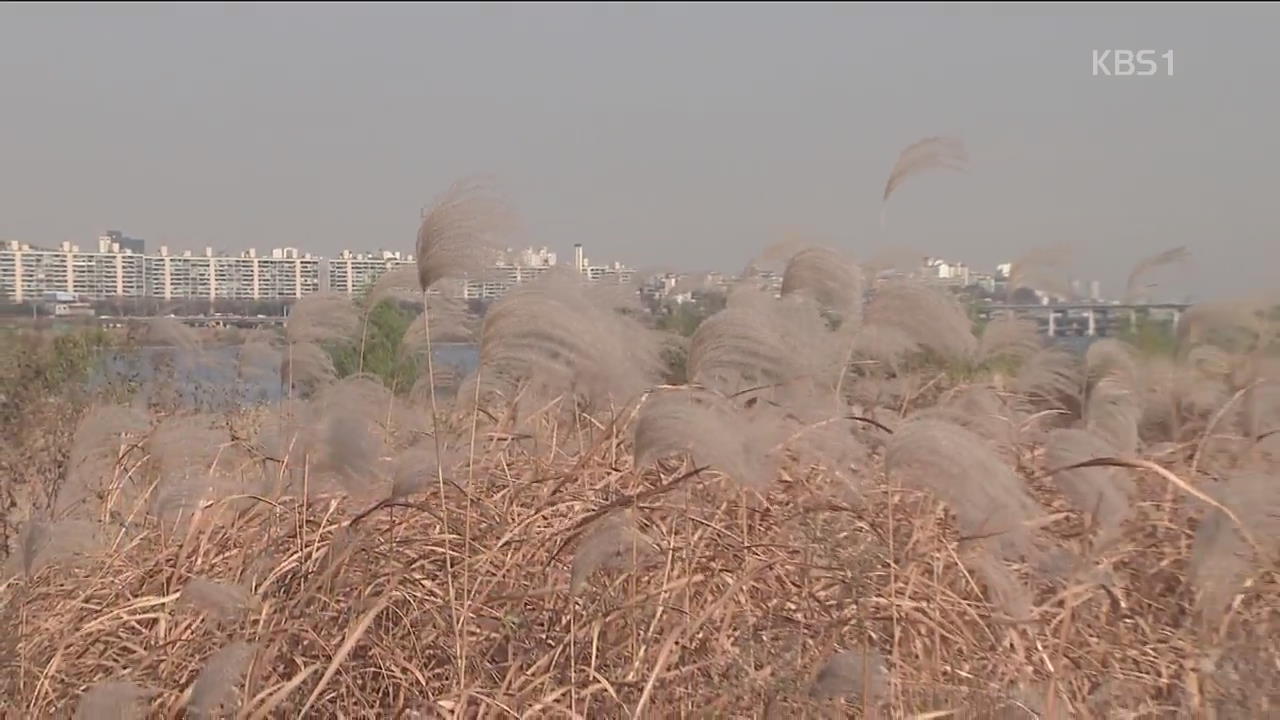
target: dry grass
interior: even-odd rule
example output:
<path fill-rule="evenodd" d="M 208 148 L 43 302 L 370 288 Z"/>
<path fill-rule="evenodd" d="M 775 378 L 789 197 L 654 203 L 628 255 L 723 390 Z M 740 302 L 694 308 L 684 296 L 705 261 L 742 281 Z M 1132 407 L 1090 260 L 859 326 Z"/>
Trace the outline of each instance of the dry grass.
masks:
<path fill-rule="evenodd" d="M 888 672 L 880 713 L 896 717 L 947 709 L 957 717 L 1022 717 L 1020 705 L 1055 702 L 1059 716 L 1127 716 L 1167 716 L 1205 710 L 1214 699 L 1249 690 L 1254 704 L 1274 699 L 1275 685 L 1258 687 L 1205 667 L 1205 657 L 1275 652 L 1249 643 L 1274 621 L 1272 581 L 1262 577 L 1239 602 L 1224 640 L 1188 631 L 1191 590 L 1183 577 L 1190 556 L 1189 510 L 1155 477 L 1142 478 L 1138 517 L 1092 573 L 1040 580 L 1034 587 L 1034 619 L 1014 626 L 998 619 L 964 561 L 964 543 L 932 500 L 889 484 L 876 472 L 862 505 L 845 505 L 820 475 L 789 468 L 763 498 L 685 466 L 638 474 L 628 463 L 626 424 L 589 430 L 588 450 L 576 452 L 514 440 L 486 439 L 468 495 L 450 490 L 449 526 L 433 500 L 402 501 L 349 524 L 361 507 L 342 497 L 282 497 L 234 517 L 223 504 L 208 505 L 182 538 L 151 529 L 117 539 L 98 564 L 47 568 L 3 587 L 6 664 L 0 691 L 7 712 L 29 717 L 53 716 L 96 682 L 124 679 L 154 690 L 152 714 L 169 717 L 191 702 L 204 664 L 230 642 L 254 647 L 244 684 L 232 683 L 241 716 L 295 716 L 305 703 L 320 717 L 560 716 L 629 718 L 643 701 L 645 717 L 688 716 L 820 716 L 832 710 L 818 699 L 832 685 L 820 673 L 833 653 L 867 647 L 882 655 Z M 604 508 L 626 509 L 652 545 L 641 562 L 605 564 L 573 595 L 573 547 L 602 538 L 592 531 Z M 195 579 L 251 585 L 255 610 L 231 625 L 184 612 L 182 600 Z M 445 538 L 451 539 L 457 598 L 451 606 L 443 588 Z M 1066 547 L 1076 541 L 1073 522 L 1050 527 L 1052 540 Z M 852 693 L 848 708 L 861 708 L 862 694 Z M 1055 503 L 1049 486 L 1031 488 Z M 566 430 L 546 425 L 545 438 Z"/>

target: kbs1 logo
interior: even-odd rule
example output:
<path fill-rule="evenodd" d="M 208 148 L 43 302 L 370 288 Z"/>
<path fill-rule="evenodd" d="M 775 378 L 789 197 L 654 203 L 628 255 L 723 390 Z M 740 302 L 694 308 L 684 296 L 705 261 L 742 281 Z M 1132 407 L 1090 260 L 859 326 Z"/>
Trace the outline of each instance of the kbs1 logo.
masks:
<path fill-rule="evenodd" d="M 1162 73 L 1170 77 L 1174 74 L 1173 57 L 1173 50 L 1168 50 L 1162 53 L 1156 50 L 1147 49 L 1139 50 L 1118 49 L 1092 50 L 1092 60 L 1093 76 L 1115 76 L 1119 77 L 1132 76 L 1153 76 Z"/>

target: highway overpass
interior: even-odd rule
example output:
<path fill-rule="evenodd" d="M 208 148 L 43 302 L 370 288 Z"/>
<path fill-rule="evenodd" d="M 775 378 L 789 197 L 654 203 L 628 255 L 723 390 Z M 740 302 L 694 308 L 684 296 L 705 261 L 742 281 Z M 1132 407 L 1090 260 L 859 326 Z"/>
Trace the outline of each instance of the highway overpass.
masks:
<path fill-rule="evenodd" d="M 1188 305 L 1176 303 L 1131 304 L 1081 303 L 1046 305 L 1031 304 L 992 304 L 978 305 L 979 318 L 989 319 L 1010 311 L 1016 316 L 1037 320 L 1042 333 L 1050 337 L 1073 336 L 1108 336 L 1136 328 L 1140 320 L 1147 318 L 1162 322 L 1170 322 L 1175 329 Z"/>

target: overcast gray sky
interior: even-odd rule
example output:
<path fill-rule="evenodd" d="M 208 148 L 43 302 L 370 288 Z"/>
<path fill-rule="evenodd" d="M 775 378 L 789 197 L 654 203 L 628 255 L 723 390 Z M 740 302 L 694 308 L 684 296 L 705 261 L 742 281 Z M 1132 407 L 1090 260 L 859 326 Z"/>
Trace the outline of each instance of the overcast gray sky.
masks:
<path fill-rule="evenodd" d="M 296 246 L 325 254 L 341 248 L 410 250 L 421 208 L 461 175 L 496 175 L 526 220 L 525 244 L 549 245 L 563 253 L 579 241 L 593 260 L 733 271 L 792 229 L 866 256 L 879 247 L 898 244 L 985 268 L 1036 245 L 1071 243 L 1083 278 L 1096 277 L 1114 294 L 1134 260 L 1179 243 L 1191 247 L 1195 265 L 1164 280 L 1170 289 L 1204 298 L 1275 286 L 1280 257 L 1280 51 L 1275 44 L 1277 7 L 1137 6 L 1124 9 L 1067 6 L 601 5 L 30 5 L 0 4 L 0 238 L 43 244 L 69 240 L 86 244 L 108 227 L 176 248 Z M 963 137 L 972 159 L 968 174 L 940 173 L 909 179 L 891 199 L 884 231 L 879 222 L 882 185 L 901 148 L 923 137 L 942 133 Z M 1093 77 L 1092 50 L 1106 48 L 1174 50 L 1173 77 Z"/>

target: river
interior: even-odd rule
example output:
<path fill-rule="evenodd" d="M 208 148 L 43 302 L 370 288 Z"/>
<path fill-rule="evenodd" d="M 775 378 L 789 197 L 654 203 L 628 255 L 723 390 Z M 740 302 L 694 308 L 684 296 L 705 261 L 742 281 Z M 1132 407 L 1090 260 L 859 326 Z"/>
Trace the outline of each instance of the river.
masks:
<path fill-rule="evenodd" d="M 174 392 L 178 401 L 185 406 L 213 411 L 235 406 L 279 401 L 283 394 L 277 368 L 260 367 L 241 376 L 239 359 L 240 345 L 228 345 L 204 349 L 196 353 L 169 347 L 146 347 L 108 353 L 90 376 L 90 388 L 103 389 L 115 385 L 135 389 L 146 400 L 161 392 Z M 452 366 L 464 374 L 471 372 L 478 363 L 478 345 L 462 343 L 442 343 L 435 346 L 432 354 L 436 366 Z M 171 383 L 151 382 L 160 377 L 171 379 Z"/>

